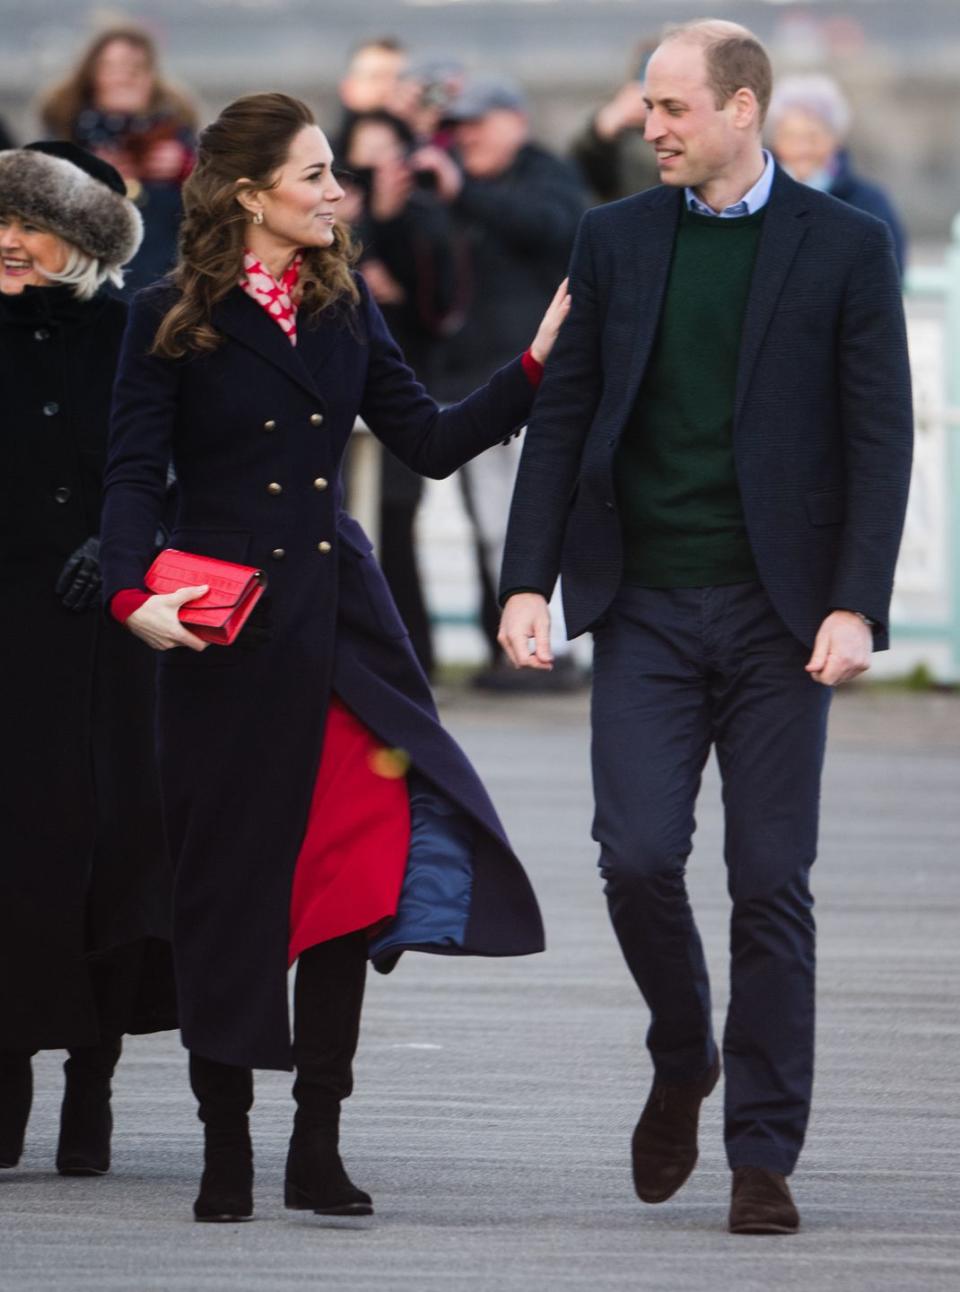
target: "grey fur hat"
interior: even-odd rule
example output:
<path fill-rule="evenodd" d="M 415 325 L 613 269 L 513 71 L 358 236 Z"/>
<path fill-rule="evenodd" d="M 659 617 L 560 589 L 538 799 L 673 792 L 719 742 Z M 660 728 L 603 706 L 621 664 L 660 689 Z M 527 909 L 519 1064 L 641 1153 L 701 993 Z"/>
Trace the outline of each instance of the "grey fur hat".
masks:
<path fill-rule="evenodd" d="M 98 261 L 104 271 L 117 271 L 135 255 L 144 236 L 141 214 L 126 196 L 122 176 L 108 163 L 70 143 L 39 143 L 20 149 L 0 151 L 0 213 L 14 214 L 52 232 Z"/>

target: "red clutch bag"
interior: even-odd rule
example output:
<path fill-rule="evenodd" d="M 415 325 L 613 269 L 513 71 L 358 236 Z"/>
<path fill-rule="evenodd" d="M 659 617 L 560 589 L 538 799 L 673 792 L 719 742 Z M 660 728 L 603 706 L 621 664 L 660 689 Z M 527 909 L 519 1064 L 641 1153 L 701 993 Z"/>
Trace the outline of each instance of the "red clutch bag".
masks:
<path fill-rule="evenodd" d="M 262 571 L 255 568 L 168 548 L 159 553 L 145 575 L 145 585 L 152 593 L 167 594 L 189 586 L 208 584 L 208 592 L 179 608 L 179 620 L 204 641 L 229 646 L 236 638 L 266 588 L 267 579 Z"/>

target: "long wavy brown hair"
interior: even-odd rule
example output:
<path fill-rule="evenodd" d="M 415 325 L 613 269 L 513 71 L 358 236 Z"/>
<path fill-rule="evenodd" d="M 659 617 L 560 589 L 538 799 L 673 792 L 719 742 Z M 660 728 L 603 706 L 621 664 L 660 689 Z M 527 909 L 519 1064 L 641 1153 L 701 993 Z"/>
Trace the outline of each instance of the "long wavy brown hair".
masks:
<path fill-rule="evenodd" d="M 159 73 L 157 49 L 153 39 L 145 30 L 132 24 L 110 26 L 99 33 L 89 44 L 74 67 L 65 78 L 51 89 L 40 102 L 39 113 L 45 128 L 55 138 L 71 140 L 77 118 L 83 110 L 95 105 L 95 82 L 97 65 L 104 50 L 115 41 L 121 41 L 143 51 L 153 77 L 153 89 L 147 109 L 148 114 L 164 113 L 175 118 L 181 124 L 194 128 L 197 122 L 195 109 L 188 97 L 163 78 Z"/>
<path fill-rule="evenodd" d="M 285 162 L 293 139 L 305 126 L 316 125 L 312 111 L 302 101 L 278 92 L 249 95 L 232 102 L 200 135 L 197 164 L 183 188 L 184 219 L 181 227 L 179 259 L 172 276 L 182 295 L 161 321 L 152 352 L 171 358 L 181 358 L 189 351 L 210 351 L 223 340 L 210 321 L 213 308 L 238 283 L 242 269 L 248 214 L 237 200 L 240 193 L 267 190 L 277 183 L 276 174 Z M 343 299 L 355 305 L 360 297 L 350 268 L 357 256 L 347 228 L 336 223 L 332 246 L 306 248 L 297 289 L 299 309 L 311 314 Z"/>

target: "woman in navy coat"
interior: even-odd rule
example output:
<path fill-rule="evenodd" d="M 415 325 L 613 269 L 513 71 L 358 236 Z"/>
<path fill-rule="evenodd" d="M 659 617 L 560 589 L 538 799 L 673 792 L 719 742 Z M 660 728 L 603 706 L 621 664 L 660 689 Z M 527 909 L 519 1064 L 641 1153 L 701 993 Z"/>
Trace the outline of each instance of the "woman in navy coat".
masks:
<path fill-rule="evenodd" d="M 197 1219 L 243 1218 L 252 1214 L 252 1159 L 247 1123 L 254 1067 L 296 1069 L 296 1115 L 286 1178 L 286 1205 L 326 1213 L 367 1214 L 371 1199 L 348 1180 L 338 1156 L 338 1108 L 350 1091 L 367 956 L 387 971 L 406 948 L 453 954 L 518 955 L 543 949 L 542 925 L 533 893 L 476 773 L 444 729 L 365 534 L 343 510 L 339 462 L 358 414 L 399 459 L 421 474 L 440 478 L 514 431 L 528 417 L 536 376 L 569 304 L 561 290 L 527 355 L 508 365 L 464 402 L 441 412 L 415 380 L 350 262 L 349 238 L 334 216 L 342 191 L 331 171 L 332 155 L 307 106 L 282 94 L 239 99 L 202 133 L 198 166 L 186 187 L 181 259 L 172 281 L 147 290 L 133 304 L 116 386 L 101 541 L 105 591 L 112 613 L 159 652 L 158 737 L 167 831 L 177 866 L 174 929 L 182 1030 L 205 1131 L 205 1171 L 195 1209 Z M 171 547 L 259 567 L 268 574 L 268 591 L 234 646 L 205 648 L 178 620 L 178 609 L 197 589 L 148 598 L 142 589 L 171 460 L 178 481 L 179 507 Z M 287 963 L 298 958 L 292 1045 L 287 1002 Z"/>

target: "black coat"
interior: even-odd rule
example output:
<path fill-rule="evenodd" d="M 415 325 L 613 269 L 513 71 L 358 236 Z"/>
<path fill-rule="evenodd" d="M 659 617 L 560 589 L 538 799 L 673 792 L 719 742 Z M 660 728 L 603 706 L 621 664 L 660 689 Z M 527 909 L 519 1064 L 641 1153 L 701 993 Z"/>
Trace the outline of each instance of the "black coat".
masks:
<path fill-rule="evenodd" d="M 742 329 L 733 428 L 735 464 L 750 542 L 762 584 L 789 630 L 809 646 L 829 609 L 856 609 L 876 622 L 875 646 L 886 647 L 890 597 L 909 484 L 912 442 L 911 388 L 900 284 L 888 230 L 880 221 L 796 182 L 778 169 L 765 215 Z M 621 434 L 631 414 L 656 334 L 683 194 L 662 186 L 586 214 L 571 264 L 572 307 L 545 372 L 528 430 L 512 507 L 500 594 L 534 588 L 549 595 L 560 572 L 570 636 L 582 633 L 602 617 L 616 594 L 622 575 L 621 529 L 615 502 L 613 467 Z"/>
<path fill-rule="evenodd" d="M 183 1036 L 187 1047 L 220 1061 L 269 1068 L 291 1066 L 286 976 L 291 884 L 320 757 L 327 704 L 332 689 L 383 742 L 408 751 L 414 767 L 456 805 L 472 836 L 472 878 L 465 935 L 419 949 L 495 955 L 523 954 L 543 948 L 542 927 L 534 896 L 482 786 L 463 754 L 439 724 L 431 695 L 364 533 L 342 510 L 338 467 L 358 413 L 396 456 L 425 475 L 444 476 L 525 420 L 532 396 L 519 360 L 494 376 L 487 387 L 459 406 L 440 413 L 406 366 L 361 281 L 362 306 L 300 317 L 296 348 L 259 305 L 236 287 L 214 311 L 214 324 L 225 339 L 216 351 L 176 362 L 147 354 L 162 312 L 174 298 L 170 288 L 147 291 L 134 301 L 116 388 L 103 525 L 105 594 L 141 584 L 172 455 L 181 500 L 171 545 L 264 568 L 270 578 L 259 632 L 199 654 L 180 648 L 159 656 L 159 743 L 168 832 L 176 864 L 174 935 Z"/>
<path fill-rule="evenodd" d="M 586 205 L 586 196 L 573 166 L 534 144 L 522 146 L 510 167 L 498 177 L 466 179 L 454 209 L 455 226 L 464 244 L 464 324 L 444 348 L 441 370 L 431 390 L 442 400 L 460 399 L 496 367 L 524 349 L 529 343 L 548 304 L 564 276 L 579 219 Z"/>
<path fill-rule="evenodd" d="M 0 648 L 3 706 L 4 773 L 0 785 L 0 983 L 0 1049 L 32 1049 L 92 1044 L 99 1034 L 86 956 L 150 939 L 146 976 L 132 975 L 120 1017 L 110 1020 L 119 1030 L 142 1031 L 175 1026 L 169 948 L 170 873 L 163 846 L 153 734 L 154 669 L 133 638 L 94 609 L 79 613 L 63 608 L 53 589 L 66 558 L 98 528 L 111 391 L 126 313 L 124 304 L 102 296 L 80 303 L 67 287 L 29 288 L 20 296 L 0 296 L 0 387 L 3 393 L 2 483 L 0 487 L 0 577 L 4 609 Z"/>

